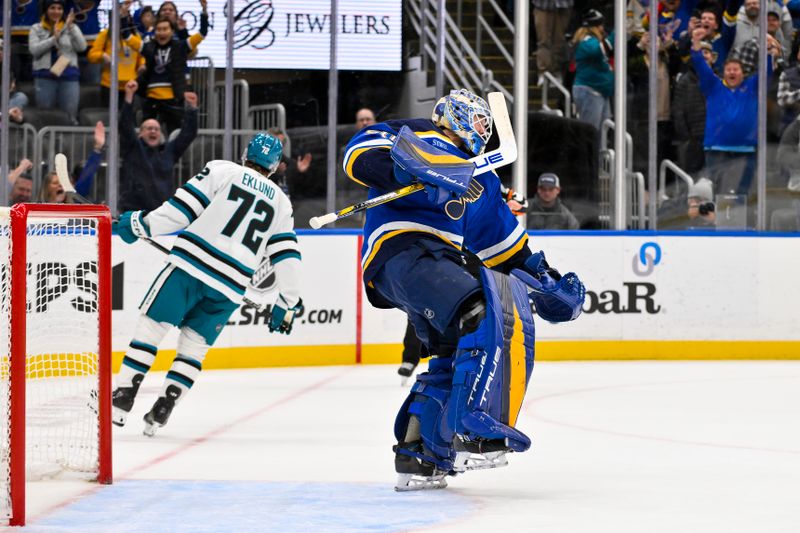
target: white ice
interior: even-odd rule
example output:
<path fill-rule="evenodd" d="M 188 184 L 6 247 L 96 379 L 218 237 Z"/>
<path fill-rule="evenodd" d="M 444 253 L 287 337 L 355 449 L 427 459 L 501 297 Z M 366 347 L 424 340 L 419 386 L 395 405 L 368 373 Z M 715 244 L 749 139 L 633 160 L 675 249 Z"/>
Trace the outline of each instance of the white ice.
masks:
<path fill-rule="evenodd" d="M 635 532 L 795 533 L 800 530 L 800 362 L 616 362 L 566 363 L 538 362 L 517 427 L 533 438 L 532 450 L 511 456 L 507 468 L 469 473 L 449 479 L 449 487 L 436 492 L 394 493 L 393 426 L 395 412 L 409 390 L 401 387 L 394 366 L 352 366 L 221 371 L 205 371 L 167 425 L 153 439 L 142 436 L 142 418 L 160 389 L 163 373 L 149 374 L 125 428 L 114 428 L 114 484 L 110 486 L 58 481 L 28 483 L 28 531 L 47 532 L 387 531 Z"/>

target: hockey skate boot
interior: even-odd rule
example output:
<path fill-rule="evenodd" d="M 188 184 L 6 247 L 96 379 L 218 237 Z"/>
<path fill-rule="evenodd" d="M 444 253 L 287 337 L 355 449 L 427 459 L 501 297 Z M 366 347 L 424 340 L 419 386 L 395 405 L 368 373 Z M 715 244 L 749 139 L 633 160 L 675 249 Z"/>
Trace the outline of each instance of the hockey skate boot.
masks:
<path fill-rule="evenodd" d="M 457 472 L 462 472 L 495 468 L 507 466 L 508 462 L 506 455 L 510 450 L 505 439 L 467 439 L 462 436 L 456 435 L 453 440 L 453 448 L 456 454 L 453 464 L 453 470 Z"/>
<path fill-rule="evenodd" d="M 398 369 L 397 372 L 401 377 L 401 386 L 405 386 L 411 376 L 413 376 L 415 370 L 418 364 L 411 362 L 403 362 Z"/>
<path fill-rule="evenodd" d="M 167 423 L 175 404 L 181 393 L 180 387 L 169 385 L 166 391 L 166 396 L 158 398 L 152 408 L 144 417 L 145 427 L 143 431 L 144 435 L 151 437 L 155 435 L 157 428 L 162 427 Z"/>
<path fill-rule="evenodd" d="M 402 442 L 392 448 L 395 453 L 395 467 L 398 477 L 395 487 L 397 492 L 431 489 L 439 489 L 447 487 L 446 477 L 450 471 L 442 470 L 435 465 L 421 458 L 424 449 L 420 440 L 415 442 L 407 443 Z"/>
<path fill-rule="evenodd" d="M 121 427 L 125 425 L 127 417 L 133 406 L 137 392 L 144 378 L 144 374 L 135 374 L 132 379 L 132 387 L 119 387 L 114 390 L 112 394 L 112 423 Z"/>

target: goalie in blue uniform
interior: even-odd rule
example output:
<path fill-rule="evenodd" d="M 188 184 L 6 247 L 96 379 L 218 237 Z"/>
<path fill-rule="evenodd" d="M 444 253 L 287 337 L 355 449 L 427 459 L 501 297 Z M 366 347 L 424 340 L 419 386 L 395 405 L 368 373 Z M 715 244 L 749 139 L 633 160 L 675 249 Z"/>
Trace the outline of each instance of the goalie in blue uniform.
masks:
<path fill-rule="evenodd" d="M 399 475 L 396 490 L 446 487 L 445 477 L 462 471 L 504 465 L 506 452 L 529 449 L 531 440 L 515 427 L 534 363 L 534 327 L 530 299 L 535 302 L 539 316 L 556 323 L 578 318 L 586 291 L 575 274 L 563 275 L 549 267 L 542 252 L 530 253 L 526 232 L 505 204 L 496 173 L 479 171 L 469 159 L 483 153 L 493 125 L 492 113 L 484 100 L 462 88 L 438 100 L 431 119 L 394 120 L 369 126 L 355 135 L 346 148 L 343 167 L 350 178 L 370 188 L 370 198 L 418 181 L 426 190 L 371 208 L 366 214 L 362 265 L 367 296 L 374 307 L 403 309 L 431 358 L 428 371 L 419 375 L 395 422 L 395 467 Z M 473 276 L 466 268 L 462 248 L 474 253 L 483 263 L 479 276 Z"/>

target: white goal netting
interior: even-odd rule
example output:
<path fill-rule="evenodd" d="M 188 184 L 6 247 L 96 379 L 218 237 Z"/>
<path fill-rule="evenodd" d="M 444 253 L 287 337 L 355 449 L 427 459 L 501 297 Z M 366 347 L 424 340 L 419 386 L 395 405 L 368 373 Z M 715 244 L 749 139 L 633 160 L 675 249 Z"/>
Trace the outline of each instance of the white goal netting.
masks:
<path fill-rule="evenodd" d="M 29 214 L 26 234 L 12 236 L 9 209 L 0 212 L 0 333 L 0 468 L 0 515 L 10 516 L 11 480 L 12 470 L 9 466 L 15 454 L 25 453 L 25 477 L 27 481 L 60 476 L 65 472 L 83 472 L 89 477 L 98 471 L 99 453 L 99 404 L 98 400 L 100 337 L 98 314 L 98 242 L 97 219 L 56 217 L 45 214 Z M 20 400 L 12 395 L 12 341 L 21 331 L 16 312 L 25 312 L 25 450 L 14 443 L 10 421 L 12 409 L 19 408 Z M 25 258 L 12 255 L 12 239 L 24 238 L 27 250 Z M 12 297 L 12 287 L 21 283 L 27 288 L 25 302 L 17 301 Z M 12 274 L 12 263 L 26 261 L 26 276 Z"/>

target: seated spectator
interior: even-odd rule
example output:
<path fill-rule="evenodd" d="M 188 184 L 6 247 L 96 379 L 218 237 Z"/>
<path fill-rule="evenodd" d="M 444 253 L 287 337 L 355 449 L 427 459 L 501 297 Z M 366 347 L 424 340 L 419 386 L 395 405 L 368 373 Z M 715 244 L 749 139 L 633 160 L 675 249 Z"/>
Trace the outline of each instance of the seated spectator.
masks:
<path fill-rule="evenodd" d="M 688 228 L 712 229 L 715 227 L 716 221 L 715 205 L 713 201 L 713 186 L 710 180 L 706 178 L 701 178 L 688 188 L 687 208 Z"/>
<path fill-rule="evenodd" d="M 376 123 L 376 118 L 374 112 L 369 108 L 360 108 L 356 113 L 355 118 L 355 124 L 356 128 L 360 130 L 367 126 L 372 125 Z"/>
<path fill-rule="evenodd" d="M 37 203 L 66 203 L 66 194 L 60 182 L 57 174 L 53 170 L 47 174 L 43 180 L 42 185 L 37 195 Z"/>
<path fill-rule="evenodd" d="M 103 107 L 109 106 L 111 91 L 111 58 L 112 46 L 110 29 L 106 28 L 99 33 L 88 53 L 88 60 L 92 63 L 102 63 L 102 70 L 100 79 L 101 91 L 101 103 Z M 145 65 L 144 58 L 139 54 L 138 50 L 134 49 L 120 36 L 120 41 L 118 45 L 118 60 L 117 65 L 118 87 L 115 93 L 120 104 L 124 97 L 124 88 L 128 81 L 136 79 L 140 67 Z M 129 17 L 128 4 L 121 4 L 120 9 L 120 17 L 123 24 L 130 24 L 132 19 Z M 129 27 L 125 30 L 132 31 Z"/>
<path fill-rule="evenodd" d="M 105 147 L 105 129 L 102 121 L 97 121 L 94 131 L 94 138 L 93 149 L 83 166 L 77 165 L 73 170 L 71 180 L 77 193 L 85 198 L 90 198 L 91 189 L 94 182 L 95 176 L 102 162 L 103 154 Z"/>
<path fill-rule="evenodd" d="M 706 99 L 707 110 L 704 143 L 706 169 L 716 191 L 725 194 L 732 192 L 738 195 L 749 195 L 755 169 L 755 157 L 757 141 L 758 74 L 745 79 L 740 60 L 731 54 L 725 62 L 723 79 L 718 78 L 703 56 L 699 30 L 694 31 L 691 58 L 699 79 L 701 89 Z M 768 77 L 772 72 L 772 61 L 767 62 Z M 769 52 L 774 55 L 780 52 L 772 46 Z"/>
<path fill-rule="evenodd" d="M 304 196 L 302 191 L 297 191 L 297 187 L 300 186 L 301 174 L 306 174 L 310 167 L 312 159 L 311 153 L 306 153 L 295 160 L 287 157 L 283 154 L 277 169 L 270 179 L 281 187 L 282 190 L 291 198 L 293 193 L 299 197 Z M 273 127 L 268 130 L 269 133 L 281 141 L 281 143 L 285 143 L 286 137 L 285 132 L 279 128 Z"/>
<path fill-rule="evenodd" d="M 561 81 L 563 64 L 566 59 L 566 47 L 565 34 L 574 6 L 574 0 L 564 0 L 556 2 L 549 0 L 533 0 L 533 14 L 537 40 L 536 57 L 538 77 L 537 85 L 542 85 L 544 73 L 549 72 Z"/>
<path fill-rule="evenodd" d="M 133 79 L 126 84 L 124 101 L 121 111 L 119 126 L 120 143 L 120 157 L 125 160 L 120 169 L 120 188 L 119 211 L 140 210 L 153 210 L 174 194 L 175 189 L 174 168 L 181 156 L 197 136 L 198 124 L 197 95 L 189 91 L 184 94 L 186 109 L 178 136 L 171 141 L 165 142 L 159 123 L 154 119 L 144 119 L 137 136 L 132 103 L 139 86 Z"/>
<path fill-rule="evenodd" d="M 576 31 L 572 41 L 575 46 L 575 78 L 572 89 L 572 93 L 580 121 L 591 124 L 600 130 L 604 121 L 611 117 L 611 105 L 610 98 L 614 90 L 614 74 L 609 61 L 613 53 L 612 42 L 607 38 L 604 26 L 605 18 L 598 10 L 590 9 L 582 17 L 581 27 Z"/>
<path fill-rule="evenodd" d="M 208 31 L 208 17 L 205 11 L 201 15 L 201 23 L 200 32 L 192 35 L 187 39 L 177 41 L 173 39 L 175 29 L 169 19 L 162 16 L 156 23 L 154 39 L 146 43 L 142 42 L 142 38 L 128 29 L 124 32 L 126 40 L 133 49 L 139 51 L 145 60 L 145 70 L 139 74 L 137 81 L 140 92 L 145 99 L 143 107 L 143 116 L 147 119 L 154 118 L 164 123 L 168 134 L 179 127 L 183 118 L 183 101 L 187 86 L 185 74 L 188 54 L 202 41 Z"/>
<path fill-rule="evenodd" d="M 552 173 L 544 173 L 539 176 L 537 186 L 537 194 L 530 202 L 530 207 L 527 214 L 527 229 L 563 230 L 567 229 L 572 230 L 579 229 L 579 224 L 576 218 L 562 202 L 559 196 L 561 190 L 559 177 Z"/>
<path fill-rule="evenodd" d="M 81 31 L 75 23 L 75 15 L 73 10 L 64 18 L 64 0 L 44 0 L 44 13 L 40 22 L 32 26 L 29 35 L 29 49 L 33 59 L 33 71 L 36 106 L 43 108 L 59 108 L 68 113 L 76 125 L 80 93 L 80 74 L 78 66 L 78 53 L 86 49 L 86 42 Z"/>
<path fill-rule="evenodd" d="M 701 178 L 678 196 L 663 203 L 658 210 L 658 228 L 668 230 L 703 229 L 714 229 L 716 224 L 716 212 L 713 200 L 713 187 L 711 181 L 706 178 Z"/>
<path fill-rule="evenodd" d="M 32 178 L 25 173 L 29 171 L 33 168 L 33 163 L 27 159 L 23 159 L 16 168 L 9 173 L 8 182 L 11 188 L 9 195 L 9 205 L 13 206 L 18 203 L 30 202 L 33 194 L 32 183 Z"/>

